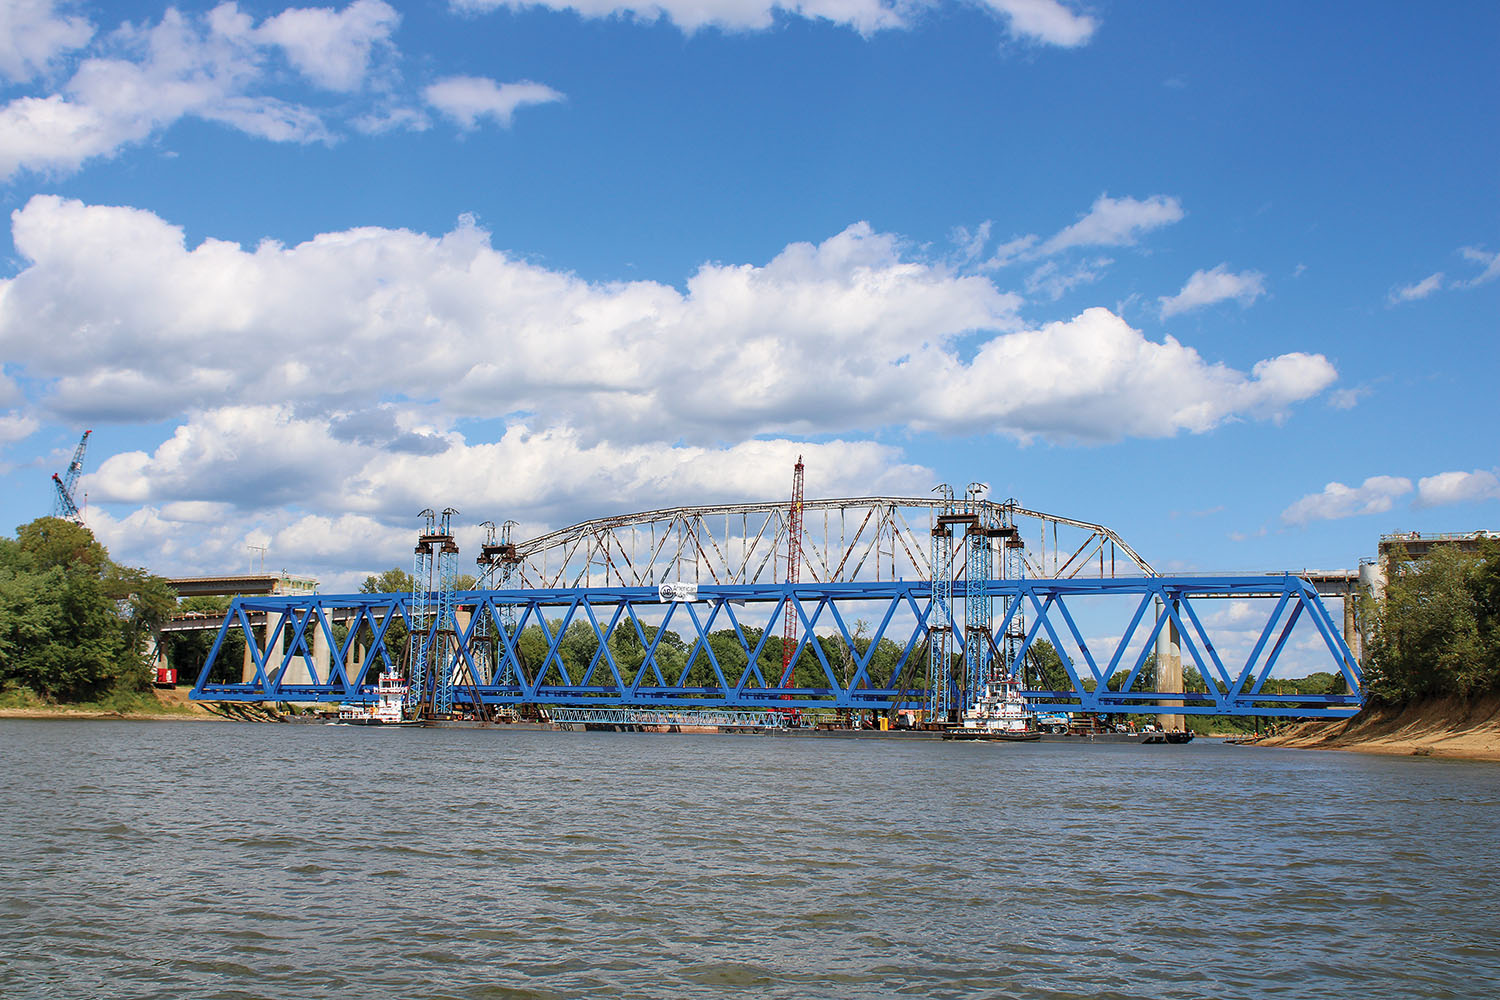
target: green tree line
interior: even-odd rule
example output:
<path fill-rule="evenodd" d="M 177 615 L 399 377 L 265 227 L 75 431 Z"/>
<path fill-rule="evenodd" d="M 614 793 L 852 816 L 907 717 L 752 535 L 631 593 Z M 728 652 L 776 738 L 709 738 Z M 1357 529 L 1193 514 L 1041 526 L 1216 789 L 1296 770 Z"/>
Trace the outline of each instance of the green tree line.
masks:
<path fill-rule="evenodd" d="M 0 690 L 14 697 L 64 702 L 94 701 L 113 695 L 135 695 L 150 687 L 147 658 L 152 635 L 176 607 L 176 595 L 163 580 L 140 569 L 116 565 L 86 527 L 46 516 L 18 528 L 16 538 L 0 538 Z"/>

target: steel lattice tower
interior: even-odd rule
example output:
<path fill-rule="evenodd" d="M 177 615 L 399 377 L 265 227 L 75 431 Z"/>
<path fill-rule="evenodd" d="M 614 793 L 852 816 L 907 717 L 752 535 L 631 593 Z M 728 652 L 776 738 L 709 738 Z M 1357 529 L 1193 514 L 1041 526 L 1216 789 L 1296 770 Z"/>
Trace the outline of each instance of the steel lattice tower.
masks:
<path fill-rule="evenodd" d="M 420 512 L 419 516 L 424 519 L 424 529 L 414 550 L 413 578 L 408 640 L 408 686 L 404 703 L 409 713 L 419 714 L 427 698 L 428 663 L 430 652 L 433 569 L 433 552 L 429 541 L 436 533 L 436 513 L 430 508 Z"/>
<path fill-rule="evenodd" d="M 1018 502 L 1013 498 L 1008 498 L 1000 508 L 1002 548 L 1001 579 L 1016 580 L 1024 578 L 1025 560 L 1024 543 L 1015 524 L 1014 512 Z M 1024 602 L 1018 597 L 1006 597 L 1003 603 L 1002 614 L 1010 614 L 1012 601 L 1017 605 L 1003 640 L 1004 668 L 1008 676 L 1019 680 L 1023 679 L 1023 664 L 1017 662 L 1017 657 L 1026 634 L 1026 619 Z"/>
<path fill-rule="evenodd" d="M 476 675 L 475 679 L 478 684 L 490 684 L 493 679 L 493 661 L 491 640 L 490 615 L 482 609 L 477 609 L 479 619 L 472 624 L 468 644 L 469 660 Z M 485 528 L 485 538 L 481 548 L 481 555 L 475 559 L 480 570 L 477 587 L 482 590 L 495 589 L 495 550 L 499 548 L 495 543 L 496 529 L 493 522 L 487 520 L 480 523 L 480 527 Z"/>
<path fill-rule="evenodd" d="M 499 588 L 508 590 L 514 586 L 517 568 L 522 560 L 513 541 L 513 530 L 520 526 L 515 520 L 507 520 L 501 526 L 499 561 Z M 516 608 L 514 604 L 499 605 L 500 625 L 513 644 L 518 644 Z M 516 680 L 511 660 L 506 656 L 499 680 L 501 684 L 511 684 Z"/>
<path fill-rule="evenodd" d="M 451 532 L 451 516 L 461 513 L 454 508 L 445 508 L 442 513 L 438 534 L 433 540 L 437 548 L 437 562 L 439 585 L 437 600 L 437 619 L 434 637 L 434 686 L 433 709 L 435 715 L 442 717 L 452 713 L 454 680 L 461 658 L 458 654 L 458 631 L 456 620 L 457 557 L 459 550 Z"/>
<path fill-rule="evenodd" d="M 788 519 L 788 560 L 787 581 L 790 586 L 799 583 L 804 497 L 804 463 L 800 454 L 794 468 L 793 487 Z M 793 664 L 793 656 L 797 642 L 797 613 L 793 602 L 789 599 L 785 607 L 783 643 L 783 664 L 780 687 L 785 687 L 790 684 Z"/>
<path fill-rule="evenodd" d="M 944 721 L 953 707 L 951 650 L 953 625 L 952 610 L 952 589 L 954 570 L 954 549 L 951 523 L 954 515 L 954 495 L 951 487 L 945 484 L 934 488 L 943 498 L 931 536 L 931 601 L 928 620 L 929 684 L 929 721 Z"/>
<path fill-rule="evenodd" d="M 988 486 L 980 483 L 970 483 L 966 491 L 967 511 L 975 517 L 967 526 L 968 555 L 966 565 L 965 687 L 961 709 L 970 707 L 992 680 L 990 673 L 991 659 L 990 652 L 994 602 L 987 589 L 992 577 L 994 526 L 989 523 L 982 500 Z"/>

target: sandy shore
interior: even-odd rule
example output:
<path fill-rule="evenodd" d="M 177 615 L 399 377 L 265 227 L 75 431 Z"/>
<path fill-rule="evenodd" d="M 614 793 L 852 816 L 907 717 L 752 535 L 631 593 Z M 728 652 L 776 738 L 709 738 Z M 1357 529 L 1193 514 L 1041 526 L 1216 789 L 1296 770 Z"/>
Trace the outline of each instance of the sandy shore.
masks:
<path fill-rule="evenodd" d="M 1398 708 L 1372 706 L 1350 720 L 1305 722 L 1273 737 L 1261 738 L 1255 745 L 1354 751 L 1398 755 L 1411 755 L 1500 761 L 1500 695 L 1473 701 L 1450 699 L 1431 700 Z"/>

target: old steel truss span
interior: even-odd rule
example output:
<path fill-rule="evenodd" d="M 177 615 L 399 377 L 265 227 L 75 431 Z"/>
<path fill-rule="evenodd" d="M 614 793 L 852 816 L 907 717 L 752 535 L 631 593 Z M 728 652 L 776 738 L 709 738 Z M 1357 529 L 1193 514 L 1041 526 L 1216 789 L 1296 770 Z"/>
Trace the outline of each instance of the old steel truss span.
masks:
<path fill-rule="evenodd" d="M 514 546 L 515 586 L 542 588 L 613 586 L 646 586 L 685 581 L 718 586 L 785 582 L 793 506 L 792 501 L 671 508 L 595 519 L 537 536 Z M 878 496 L 803 500 L 799 545 L 802 578 L 814 584 L 869 580 L 932 579 L 930 532 L 947 508 L 942 497 Z M 1072 579 L 1155 574 L 1151 566 L 1112 530 L 1097 524 L 1023 508 L 1013 501 L 1003 503 L 975 498 L 964 505 L 988 524 L 1012 524 L 1024 546 L 1014 548 L 1025 577 Z M 958 553 L 957 576 L 967 573 L 964 553 Z"/>
<path fill-rule="evenodd" d="M 482 705 L 647 706 L 670 708 L 893 710 L 929 708 L 927 660 L 934 606 L 930 582 L 882 582 L 491 590 L 458 592 L 452 657 L 435 667 L 446 673 L 460 711 Z M 1007 662 L 1036 710 L 1189 714 L 1347 716 L 1358 710 L 1362 695 L 1362 671 L 1311 584 L 1296 576 L 990 580 L 975 595 L 1007 609 L 982 633 L 948 632 L 954 675 L 964 676 L 965 644 L 982 636 L 994 662 Z M 416 617 L 412 594 L 236 598 L 193 689 L 194 699 L 253 701 L 358 701 L 372 699 L 376 675 L 402 671 L 401 654 L 389 637 L 423 620 L 436 640 L 437 616 Z M 1273 694 L 1265 688 L 1302 620 L 1302 656 L 1309 655 L 1307 637 L 1341 690 L 1319 695 Z M 1160 691 L 1147 681 L 1149 657 L 1170 622 L 1184 663 L 1196 667 L 1202 689 Z M 792 682 L 779 687 L 781 625 L 785 614 L 796 615 L 800 626 Z M 1096 632 L 1084 605 L 1103 599 L 1127 625 L 1105 639 L 1086 635 L 1080 620 Z M 1038 686 L 1026 666 L 1043 639 L 1057 654 L 1051 687 Z M 245 665 L 218 660 L 232 631 L 246 640 Z M 470 655 L 480 621 L 495 640 L 489 657 Z M 998 652 L 1022 614 L 1027 624 L 1010 660 Z M 1233 598 L 1233 615 L 1200 613 L 1198 607 L 1217 598 Z M 967 601 L 970 583 L 954 581 L 952 601 Z M 328 651 L 321 664 L 313 649 Z"/>

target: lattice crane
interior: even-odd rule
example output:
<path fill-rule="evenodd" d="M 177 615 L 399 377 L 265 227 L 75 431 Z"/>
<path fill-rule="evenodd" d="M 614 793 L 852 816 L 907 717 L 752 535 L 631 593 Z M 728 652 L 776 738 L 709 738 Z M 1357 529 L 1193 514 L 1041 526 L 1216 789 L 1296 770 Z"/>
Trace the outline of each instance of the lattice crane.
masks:
<path fill-rule="evenodd" d="M 787 582 L 791 585 L 797 584 L 799 580 L 804 499 L 804 463 L 800 454 L 794 467 L 793 486 L 788 522 L 788 559 Z M 783 645 L 783 662 L 780 687 L 786 687 L 790 684 L 793 660 L 797 639 L 797 614 L 795 602 L 789 597 L 785 607 Z"/>
<path fill-rule="evenodd" d="M 74 498 L 74 493 L 82 468 L 88 440 L 92 430 L 85 430 L 75 450 L 73 458 L 62 478 L 54 473 L 52 477 L 55 492 L 52 516 L 65 519 L 81 525 L 83 520 L 79 507 Z"/>

